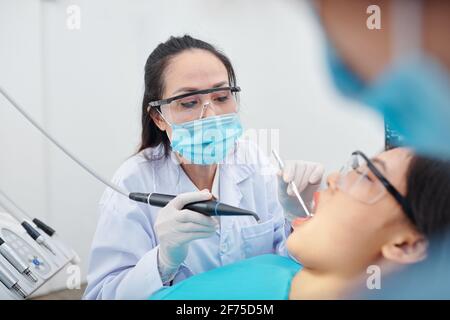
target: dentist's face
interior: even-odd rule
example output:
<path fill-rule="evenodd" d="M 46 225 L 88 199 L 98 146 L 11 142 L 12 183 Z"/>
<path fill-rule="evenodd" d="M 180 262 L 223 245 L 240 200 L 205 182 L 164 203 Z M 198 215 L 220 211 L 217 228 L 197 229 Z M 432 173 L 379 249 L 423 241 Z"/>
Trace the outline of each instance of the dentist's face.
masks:
<path fill-rule="evenodd" d="M 383 254 L 383 247 L 398 240 L 401 246 L 403 241 L 400 236 L 409 235 L 412 228 L 407 218 L 398 204 L 390 194 L 385 193 L 379 201 L 369 205 L 357 200 L 337 187 L 338 174 L 333 174 L 328 179 L 328 188 L 320 193 L 314 217 L 306 221 L 297 224 L 293 223 L 294 230 L 287 240 L 287 246 L 290 253 L 306 267 L 321 272 L 338 272 L 343 274 L 352 275 L 359 273 L 370 265 L 376 262 Z M 376 166 L 403 196 L 406 191 L 406 183 L 405 178 L 408 166 L 412 155 L 408 149 L 400 148 L 381 153 L 376 158 L 384 165 Z"/>
<path fill-rule="evenodd" d="M 195 49 L 186 50 L 170 59 L 169 63 L 164 72 L 164 90 L 162 99 L 166 99 L 171 97 L 198 90 L 207 89 L 219 86 L 228 86 L 228 74 L 225 66 L 216 56 L 205 50 Z M 170 139 L 172 136 L 172 128 L 160 117 L 155 121 L 160 129 L 167 132 Z M 211 108 L 207 108 L 202 117 L 207 117 L 214 115 Z M 168 113 L 163 114 L 169 122 L 173 121 Z"/>

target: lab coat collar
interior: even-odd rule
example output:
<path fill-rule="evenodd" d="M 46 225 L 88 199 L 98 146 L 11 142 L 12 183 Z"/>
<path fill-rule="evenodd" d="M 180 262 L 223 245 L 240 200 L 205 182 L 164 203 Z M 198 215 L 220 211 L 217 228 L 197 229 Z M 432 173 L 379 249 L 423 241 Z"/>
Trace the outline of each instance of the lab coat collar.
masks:
<path fill-rule="evenodd" d="M 225 170 L 230 170 L 232 176 L 236 184 L 239 184 L 250 176 L 255 172 L 255 165 L 258 163 L 254 161 L 257 157 L 247 143 L 240 140 L 236 141 L 236 146 L 233 152 L 228 155 L 222 167 Z"/>
<path fill-rule="evenodd" d="M 216 178 L 219 178 L 220 187 L 219 194 L 219 198 L 221 202 L 225 202 L 225 198 L 233 202 L 227 204 L 239 206 L 243 194 L 238 186 L 255 172 L 255 163 L 245 163 L 251 159 L 254 161 L 254 156 L 249 157 L 247 146 L 241 143 L 238 143 L 234 151 L 228 155 L 224 163 L 218 165 L 218 172 L 216 172 Z M 177 188 L 177 194 L 193 191 L 198 191 L 198 189 L 183 170 L 180 164 L 176 163 L 176 155 L 171 151 L 168 161 L 170 161 L 173 169 L 178 178 Z"/>
<path fill-rule="evenodd" d="M 239 205 L 243 193 L 240 190 L 239 185 L 254 173 L 254 169 L 244 165 L 219 165 L 216 173 L 215 182 L 219 184 L 218 190 L 219 200 L 224 203 L 226 198 L 232 198 L 229 200 L 234 200 L 232 205 Z M 174 164 L 174 173 L 177 177 L 177 184 L 176 188 L 177 194 L 194 191 L 198 191 L 198 189 L 187 175 L 179 164 Z M 234 193 L 234 197 L 230 195 Z"/>

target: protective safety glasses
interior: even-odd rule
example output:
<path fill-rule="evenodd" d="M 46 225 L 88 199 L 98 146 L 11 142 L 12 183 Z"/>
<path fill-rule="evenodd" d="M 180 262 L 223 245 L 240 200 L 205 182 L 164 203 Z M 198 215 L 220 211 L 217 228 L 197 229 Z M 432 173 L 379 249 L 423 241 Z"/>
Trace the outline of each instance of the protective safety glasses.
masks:
<path fill-rule="evenodd" d="M 401 195 L 399 191 L 385 178 L 381 171 L 384 166 L 383 162 L 376 159 L 372 161 L 363 153 L 360 151 L 356 151 L 352 153 L 351 157 L 344 167 L 341 169 L 337 183 L 338 189 L 359 201 L 370 205 L 375 203 L 381 199 L 387 192 L 394 197 L 396 201 L 402 208 L 408 217 L 414 222 L 414 217 L 407 201 L 405 197 Z"/>
<path fill-rule="evenodd" d="M 172 97 L 171 98 L 150 102 L 147 109 L 149 112 L 151 107 L 159 107 L 163 116 L 168 122 L 178 124 L 203 118 L 207 108 L 209 108 L 213 111 L 214 115 L 220 115 L 232 113 L 236 113 L 239 111 L 238 94 L 241 90 L 240 87 L 233 86 L 235 87 L 220 87 L 190 92 Z"/>

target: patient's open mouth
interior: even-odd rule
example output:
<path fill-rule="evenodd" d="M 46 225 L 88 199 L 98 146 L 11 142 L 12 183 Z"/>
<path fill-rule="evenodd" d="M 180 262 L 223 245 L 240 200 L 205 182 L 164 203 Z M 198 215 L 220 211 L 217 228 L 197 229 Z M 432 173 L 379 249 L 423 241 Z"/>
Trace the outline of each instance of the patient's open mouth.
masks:
<path fill-rule="evenodd" d="M 321 192 L 315 192 L 313 196 L 312 206 L 311 207 L 313 215 L 309 217 L 299 217 L 292 220 L 291 225 L 293 229 L 301 224 L 302 224 L 308 220 L 313 217 L 314 213 L 315 214 L 319 199 L 320 193 Z"/>
<path fill-rule="evenodd" d="M 299 217 L 292 220 L 291 226 L 294 228 L 298 226 L 306 221 L 310 219 L 310 217 Z"/>

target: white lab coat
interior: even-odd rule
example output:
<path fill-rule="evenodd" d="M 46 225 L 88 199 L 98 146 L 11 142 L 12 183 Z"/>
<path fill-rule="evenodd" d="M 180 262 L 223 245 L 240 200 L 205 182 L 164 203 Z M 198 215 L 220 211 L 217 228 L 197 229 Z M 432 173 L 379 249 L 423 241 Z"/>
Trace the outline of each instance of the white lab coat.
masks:
<path fill-rule="evenodd" d="M 227 159 L 227 164 L 221 164 L 219 174 L 219 200 L 224 203 L 254 211 L 260 216 L 260 222 L 249 216 L 220 217 L 220 227 L 216 234 L 208 238 L 196 240 L 190 243 L 188 255 L 174 279 L 174 284 L 190 276 L 260 254 L 272 253 L 287 255 L 285 241 L 290 229 L 285 222 L 283 210 L 278 200 L 276 170 L 265 156 L 260 153 L 255 146 L 247 142 L 239 141 L 235 150 Z M 161 281 L 157 266 L 157 257 L 158 243 L 153 226 L 160 208 L 134 202 L 108 188 L 100 201 L 100 216 L 91 251 L 87 278 L 88 284 L 84 299 L 145 299 L 165 285 Z M 169 194 L 177 194 L 198 190 L 179 165 L 171 157 L 154 160 L 148 160 L 162 153 L 162 147 L 147 149 L 127 160 L 114 175 L 113 182 L 129 192 L 155 192 Z M 234 164 L 228 163 L 234 160 Z"/>

